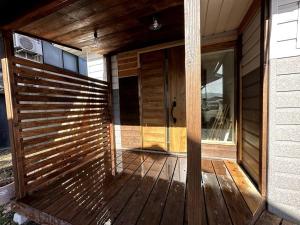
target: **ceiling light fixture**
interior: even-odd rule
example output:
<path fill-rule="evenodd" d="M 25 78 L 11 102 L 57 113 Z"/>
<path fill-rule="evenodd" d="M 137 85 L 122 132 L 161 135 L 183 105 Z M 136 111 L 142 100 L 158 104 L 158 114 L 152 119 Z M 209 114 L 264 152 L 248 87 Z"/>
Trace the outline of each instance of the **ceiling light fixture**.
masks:
<path fill-rule="evenodd" d="M 162 25 L 163 24 L 159 23 L 158 19 L 155 17 L 153 17 L 153 22 L 150 26 L 149 29 L 153 31 L 156 31 L 161 29 Z"/>
<path fill-rule="evenodd" d="M 100 38 L 99 38 L 96 30 L 95 29 L 94 36 L 94 46 L 98 48 L 100 47 Z"/>

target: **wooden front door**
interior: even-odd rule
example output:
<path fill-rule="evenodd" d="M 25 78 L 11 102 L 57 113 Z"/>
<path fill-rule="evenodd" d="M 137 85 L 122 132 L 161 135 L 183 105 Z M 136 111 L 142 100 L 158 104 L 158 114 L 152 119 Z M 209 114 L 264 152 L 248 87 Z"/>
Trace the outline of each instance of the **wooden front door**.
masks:
<path fill-rule="evenodd" d="M 168 83 L 169 113 L 169 152 L 186 152 L 186 106 L 185 83 L 185 65 L 184 50 L 184 46 L 178 46 L 168 50 Z"/>
<path fill-rule="evenodd" d="M 174 152 L 186 152 L 186 128 L 185 105 L 185 83 L 184 60 L 184 47 L 181 46 L 173 48 L 140 54 L 140 71 L 141 105 L 141 113 L 143 149 L 160 150 Z"/>
<path fill-rule="evenodd" d="M 165 54 L 164 50 L 161 50 L 143 54 L 140 55 L 140 79 L 141 101 L 141 112 L 142 134 L 142 149 L 161 150 L 166 151 L 168 150 L 167 141 L 167 114 L 165 102 L 165 78 L 166 74 L 165 67 Z"/>

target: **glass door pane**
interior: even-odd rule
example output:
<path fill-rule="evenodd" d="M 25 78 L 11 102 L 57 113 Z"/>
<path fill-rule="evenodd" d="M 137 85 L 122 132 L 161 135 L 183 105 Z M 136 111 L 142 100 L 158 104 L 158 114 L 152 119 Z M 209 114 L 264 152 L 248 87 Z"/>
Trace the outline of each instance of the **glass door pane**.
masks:
<path fill-rule="evenodd" d="M 202 56 L 202 128 L 202 140 L 213 142 L 234 142 L 234 110 L 235 106 L 234 85 L 234 49 L 204 54 Z"/>

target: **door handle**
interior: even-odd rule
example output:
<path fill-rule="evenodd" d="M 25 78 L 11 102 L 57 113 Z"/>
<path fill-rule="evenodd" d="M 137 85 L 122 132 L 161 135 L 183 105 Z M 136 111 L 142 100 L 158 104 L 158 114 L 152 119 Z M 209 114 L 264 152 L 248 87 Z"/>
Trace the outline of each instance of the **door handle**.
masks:
<path fill-rule="evenodd" d="M 174 124 L 176 124 L 177 120 L 174 116 L 173 114 L 174 110 L 174 109 L 176 106 L 176 101 L 174 100 L 172 104 L 171 111 L 171 116 Z"/>

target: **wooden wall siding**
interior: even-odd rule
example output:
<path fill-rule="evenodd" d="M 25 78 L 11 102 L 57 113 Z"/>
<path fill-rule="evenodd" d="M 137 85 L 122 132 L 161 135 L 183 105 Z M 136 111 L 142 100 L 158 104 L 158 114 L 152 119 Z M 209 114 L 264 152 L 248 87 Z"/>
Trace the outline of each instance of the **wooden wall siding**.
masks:
<path fill-rule="evenodd" d="M 165 52 L 166 51 L 162 50 L 146 53 L 140 55 L 140 61 L 141 65 L 140 69 L 141 89 L 141 105 L 142 113 L 141 117 L 142 127 L 143 147 L 144 149 L 167 150 L 167 134 L 166 130 L 167 128 L 165 102 L 165 80 L 164 75 L 165 65 Z"/>
<path fill-rule="evenodd" d="M 119 83 L 120 105 L 120 110 L 121 132 L 121 138 L 122 148 L 133 149 L 141 148 L 142 144 L 141 130 L 140 121 L 139 95 L 138 76 L 133 76 L 131 77 L 127 77 L 119 79 Z"/>
<path fill-rule="evenodd" d="M 255 181 L 258 185 L 260 174 L 259 170 L 260 166 L 261 136 L 261 117 L 262 113 L 261 102 L 262 97 L 261 92 L 261 85 L 260 70 L 259 68 L 246 75 L 242 79 L 242 131 L 242 165 L 246 168 L 250 175 Z"/>
<path fill-rule="evenodd" d="M 240 141 L 241 145 L 240 150 L 240 155 L 239 159 L 246 170 L 259 187 L 260 184 L 260 175 L 261 177 L 260 166 L 261 162 L 260 157 L 262 149 L 261 144 L 262 136 L 261 132 L 262 126 L 262 103 L 261 70 L 260 66 L 261 54 L 261 37 L 260 39 L 261 31 L 261 11 L 259 8 L 255 15 L 245 28 L 242 34 L 242 54 L 240 74 L 241 78 L 240 89 L 241 95 L 240 99 L 241 103 L 240 110 L 241 110 Z"/>
<path fill-rule="evenodd" d="M 131 52 L 133 53 L 128 53 L 118 54 L 117 58 L 118 62 L 118 75 L 121 79 L 121 77 L 136 76 L 138 75 L 138 59 L 137 52 Z"/>
<path fill-rule="evenodd" d="M 14 91 L 11 96 L 16 103 L 17 113 L 17 122 L 14 127 L 19 131 L 19 135 L 14 141 L 20 143 L 20 151 L 22 154 L 17 156 L 21 162 L 24 178 L 24 188 L 26 193 L 33 191 L 58 179 L 67 173 L 83 165 L 92 159 L 99 158 L 103 163 L 103 169 L 112 169 L 107 165 L 110 155 L 110 143 L 108 97 L 108 83 L 106 82 L 64 71 L 51 66 L 36 63 L 13 57 L 11 64 L 12 70 L 10 74 L 14 80 L 11 85 Z"/>
<path fill-rule="evenodd" d="M 241 72 L 241 76 L 243 76 L 249 73 L 254 70 L 260 66 L 260 18 L 261 18 L 260 14 L 260 10 L 258 10 L 256 14 L 253 18 L 251 22 L 249 24 L 245 29 L 242 35 L 242 51 Z"/>

